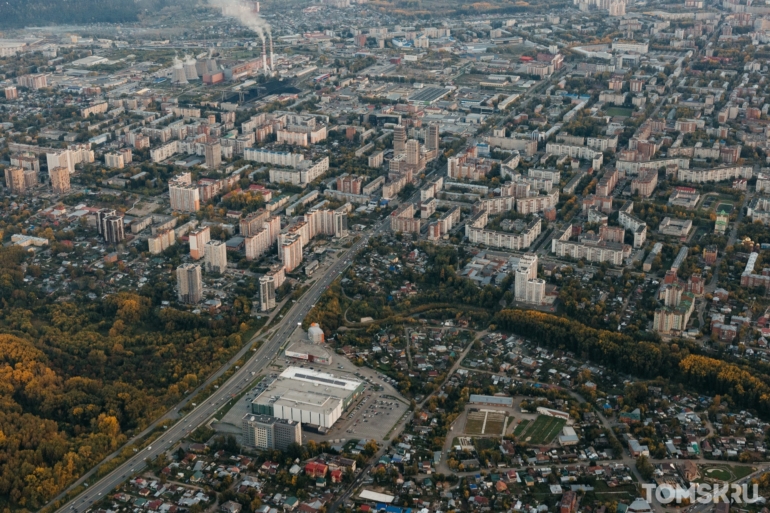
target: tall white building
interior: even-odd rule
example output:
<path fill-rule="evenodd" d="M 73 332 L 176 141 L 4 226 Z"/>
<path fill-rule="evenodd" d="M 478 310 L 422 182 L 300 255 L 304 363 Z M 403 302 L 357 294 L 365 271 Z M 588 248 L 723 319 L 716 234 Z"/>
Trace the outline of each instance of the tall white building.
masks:
<path fill-rule="evenodd" d="M 207 272 L 223 273 L 226 269 L 227 264 L 226 251 L 226 246 L 224 242 L 215 240 L 211 240 L 205 244 L 205 256 L 204 260 Z"/>
<path fill-rule="evenodd" d="M 198 186 L 193 184 L 190 173 L 183 173 L 169 181 L 169 192 L 171 209 L 184 212 L 197 212 L 200 208 L 200 192 Z"/>
<path fill-rule="evenodd" d="M 276 303 L 275 298 L 275 289 L 276 289 L 274 276 L 269 275 L 265 275 L 259 278 L 260 296 L 260 311 L 268 311 L 274 308 Z"/>
<path fill-rule="evenodd" d="M 245 445 L 265 450 L 269 449 L 286 450 L 290 444 L 294 443 L 301 444 L 301 423 L 297 421 L 282 419 L 267 415 L 246 414 L 242 420 L 242 439 Z"/>
<path fill-rule="evenodd" d="M 264 227 L 259 229 L 256 234 L 249 236 L 245 238 L 245 255 L 247 260 L 254 260 L 258 258 L 269 251 L 270 245 L 270 231 L 268 227 Z"/>
<path fill-rule="evenodd" d="M 48 170 L 60 167 L 67 168 L 70 174 L 74 173 L 75 169 L 75 163 L 72 155 L 69 149 L 64 149 L 60 150 L 57 150 L 51 153 L 46 154 Z"/>
<path fill-rule="evenodd" d="M 532 304 L 539 305 L 543 303 L 545 295 L 545 280 L 536 278 L 527 281 L 526 288 L 526 297 L 525 302 Z"/>
<path fill-rule="evenodd" d="M 291 272 L 301 264 L 303 255 L 303 248 L 302 239 L 300 234 L 295 233 L 283 236 L 280 246 L 279 251 L 285 271 L 287 272 Z"/>
<path fill-rule="evenodd" d="M 538 258 L 536 254 L 526 253 L 520 258 L 519 265 L 515 273 L 515 292 L 514 297 L 517 302 L 527 302 L 527 292 L 528 282 L 537 278 Z"/>
<path fill-rule="evenodd" d="M 210 240 L 210 228 L 206 226 L 189 232 L 189 238 L 190 254 L 193 259 L 198 260 L 205 256 L 205 246 Z"/>
<path fill-rule="evenodd" d="M 202 298 L 203 292 L 201 268 L 198 264 L 187 263 L 177 267 L 177 279 L 178 297 L 180 302 L 192 304 L 198 303 Z"/>

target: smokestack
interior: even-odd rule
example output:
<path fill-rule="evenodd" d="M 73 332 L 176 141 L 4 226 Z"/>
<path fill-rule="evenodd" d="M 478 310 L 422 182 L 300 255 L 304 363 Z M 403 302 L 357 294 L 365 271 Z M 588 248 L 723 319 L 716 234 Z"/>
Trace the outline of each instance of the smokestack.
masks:
<path fill-rule="evenodd" d="M 273 44 L 272 35 L 273 34 L 269 33 L 270 53 L 270 68 L 272 72 L 274 69 L 274 61 Z"/>
<path fill-rule="evenodd" d="M 266 75 L 268 71 L 267 66 L 267 61 L 266 46 L 267 46 L 265 41 L 263 38 L 262 43 L 262 51 L 263 71 Z"/>

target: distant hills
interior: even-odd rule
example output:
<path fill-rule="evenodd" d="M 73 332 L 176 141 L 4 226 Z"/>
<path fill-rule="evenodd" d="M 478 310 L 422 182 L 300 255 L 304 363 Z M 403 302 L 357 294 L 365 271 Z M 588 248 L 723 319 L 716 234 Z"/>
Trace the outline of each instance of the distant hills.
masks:
<path fill-rule="evenodd" d="M 169 0 L 16 0 L 0 1 L 0 28 L 4 29 L 51 25 L 103 23 L 124 23 L 137 21 L 141 12 L 145 9 L 153 10 L 162 8 Z"/>

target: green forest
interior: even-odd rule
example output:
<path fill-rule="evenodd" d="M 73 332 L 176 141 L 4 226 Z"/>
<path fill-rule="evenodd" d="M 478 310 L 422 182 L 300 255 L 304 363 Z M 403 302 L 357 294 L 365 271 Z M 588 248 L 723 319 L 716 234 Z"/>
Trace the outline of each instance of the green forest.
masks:
<path fill-rule="evenodd" d="M 38 508 L 158 416 L 170 405 L 179 400 L 241 347 L 248 324 L 247 307 L 211 319 L 168 307 L 160 309 L 160 299 L 153 299 L 152 293 L 118 293 L 96 301 L 79 303 L 65 297 L 41 296 L 24 282 L 28 253 L 18 247 L 0 248 L 0 508 L 13 510 Z"/>
<path fill-rule="evenodd" d="M 18 28 L 56 24 L 122 23 L 137 21 L 141 12 L 145 9 L 152 10 L 160 9 L 167 4 L 168 0 L 145 0 L 135 1 L 107 0 L 13 0 L 0 3 L 0 28 Z"/>
<path fill-rule="evenodd" d="M 752 369 L 719 359 L 693 354 L 698 349 L 682 339 L 672 343 L 641 340 L 621 333 L 588 327 L 576 321 L 539 312 L 518 310 L 502 310 L 495 316 L 494 321 L 498 327 L 533 339 L 550 347 L 571 351 L 581 359 L 593 361 L 610 367 L 617 372 L 627 373 L 642 378 L 669 378 L 701 393 L 719 394 L 739 406 L 756 411 L 766 418 L 770 415 L 770 376 L 768 369 L 755 365 Z"/>

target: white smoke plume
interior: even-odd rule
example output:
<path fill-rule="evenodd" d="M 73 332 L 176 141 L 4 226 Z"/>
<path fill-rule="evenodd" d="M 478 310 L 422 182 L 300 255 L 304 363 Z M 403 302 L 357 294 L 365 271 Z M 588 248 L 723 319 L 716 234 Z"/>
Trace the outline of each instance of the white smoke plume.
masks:
<path fill-rule="evenodd" d="M 213 6 L 221 9 L 223 15 L 234 19 L 244 26 L 250 29 L 258 34 L 264 46 L 265 39 L 265 35 L 271 33 L 271 27 L 258 13 L 254 12 L 250 3 L 243 0 L 209 0 L 209 3 Z"/>

